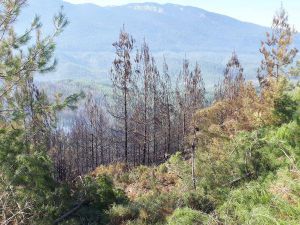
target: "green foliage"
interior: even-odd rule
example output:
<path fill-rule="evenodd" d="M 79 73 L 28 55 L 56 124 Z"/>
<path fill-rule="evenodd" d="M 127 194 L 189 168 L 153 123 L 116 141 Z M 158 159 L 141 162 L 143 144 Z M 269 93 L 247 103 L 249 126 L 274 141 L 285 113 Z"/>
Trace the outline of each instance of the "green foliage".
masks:
<path fill-rule="evenodd" d="M 74 190 L 75 192 L 71 200 L 76 203 L 83 203 L 83 205 L 77 212 L 72 215 L 70 219 L 75 218 L 82 223 L 87 224 L 97 224 L 102 223 L 107 220 L 105 213 L 113 204 L 127 204 L 128 200 L 124 193 L 121 190 L 115 189 L 112 180 L 107 176 L 100 176 L 95 178 L 87 176 L 80 182 L 78 182 L 76 187 Z"/>
<path fill-rule="evenodd" d="M 192 184 L 190 183 L 191 177 L 191 168 L 188 162 L 184 160 L 183 156 L 181 152 L 177 152 L 177 153 L 171 156 L 169 160 L 165 163 L 166 168 L 167 166 L 168 171 L 170 171 L 178 176 L 182 181 L 181 182 L 185 185 L 181 188 L 188 190 L 192 189 Z"/>
<path fill-rule="evenodd" d="M 154 193 L 153 195 L 145 196 L 140 198 L 136 200 L 136 204 L 140 211 L 138 220 L 142 221 L 145 224 L 155 224 L 160 223 L 165 221 L 165 217 L 173 211 L 176 206 L 176 195 L 164 193 L 165 194 Z"/>
<path fill-rule="evenodd" d="M 46 94 L 35 86 L 33 77 L 37 73 L 43 73 L 55 70 L 56 61 L 53 57 L 55 49 L 55 40 L 69 22 L 61 11 L 53 17 L 54 29 L 52 34 L 44 36 L 41 31 L 42 26 L 38 17 L 34 19 L 31 25 L 23 34 L 19 35 L 14 31 L 14 26 L 22 8 L 26 5 L 26 0 L 7 0 L 0 3 L 1 8 L 0 17 L 1 22 L 0 59 L 0 142 L 0 222 L 4 224 L 49 224 L 64 210 L 69 206 L 68 202 L 71 197 L 70 189 L 57 183 L 53 178 L 53 165 L 48 153 L 50 134 L 56 122 L 56 111 L 66 106 L 72 108 L 81 95 L 73 95 L 67 98 L 59 108 L 51 104 Z"/>
<path fill-rule="evenodd" d="M 299 107 L 299 88 L 295 88 L 277 101 L 274 114 L 278 117 L 280 122 L 272 126 L 268 126 L 248 132 L 243 131 L 232 137 L 229 141 L 223 138 L 213 137 L 207 148 L 200 147 L 197 152 L 197 192 L 188 192 L 183 199 L 187 202 L 191 208 L 196 209 L 192 202 L 200 203 L 203 196 L 210 200 L 214 205 L 219 217 L 224 224 L 297 224 L 299 211 L 299 196 L 297 193 L 298 187 L 296 184 L 299 177 L 300 138 Z M 282 199 L 278 198 L 278 194 L 280 195 Z M 199 207 L 198 210 L 205 211 Z M 288 185 L 285 190 L 285 185 Z"/>
<path fill-rule="evenodd" d="M 39 191 L 43 192 L 45 188 L 50 190 L 53 185 L 53 180 L 51 174 L 52 164 L 49 156 L 42 151 L 36 151 L 35 150 L 33 154 L 29 154 L 30 150 L 28 144 L 23 142 L 24 134 L 22 130 L 11 130 L 13 131 L 0 130 L 0 159 L 1 171 L 10 179 L 12 184 L 19 186 L 24 186 L 31 190 Z"/>
<path fill-rule="evenodd" d="M 207 216 L 199 211 L 194 210 L 189 208 L 183 208 L 181 209 L 176 209 L 172 215 L 167 219 L 168 223 L 166 224 L 171 225 L 183 225 L 181 224 L 190 225 L 198 225 L 205 224 L 207 220 Z"/>
<path fill-rule="evenodd" d="M 19 216 L 21 217 L 23 212 L 26 216 L 23 218 L 26 222 L 31 221 L 31 224 L 38 224 L 43 222 L 40 221 L 45 221 L 51 220 L 51 216 L 54 216 L 55 212 L 61 206 L 59 200 L 55 199 L 56 195 L 55 182 L 52 177 L 52 164 L 50 159 L 44 151 L 36 151 L 32 154 L 29 153 L 32 148 L 28 144 L 23 142 L 24 134 L 23 130 L 17 130 L 7 131 L 2 129 L 0 132 L 0 181 L 0 192 L 4 197 L 2 200 L 6 202 L 1 215 L 12 216 L 19 210 L 21 212 Z M 16 219 L 22 219 L 17 217 Z M 42 224 L 47 224 L 46 222 Z"/>
<path fill-rule="evenodd" d="M 285 169 L 280 171 L 275 175 L 270 175 L 264 180 L 260 180 L 251 182 L 242 187 L 232 191 L 229 196 L 227 201 L 218 209 L 218 212 L 222 221 L 227 224 L 299 224 L 300 212 L 299 204 L 300 200 L 299 189 L 299 172 L 296 174 Z"/>
<path fill-rule="evenodd" d="M 274 113 L 277 118 L 279 118 L 279 122 L 282 124 L 283 123 L 287 123 L 291 121 L 297 109 L 297 102 L 291 98 L 293 97 L 287 94 L 282 95 L 280 98 L 275 100 L 275 108 Z"/>
<path fill-rule="evenodd" d="M 209 195 L 205 195 L 202 191 L 202 194 L 199 190 L 197 191 L 191 191 L 184 193 L 183 194 L 181 197 L 182 204 L 181 202 L 180 207 L 186 207 L 203 212 L 208 213 L 212 212 L 215 208 L 215 205 L 212 198 L 211 200 Z"/>
<path fill-rule="evenodd" d="M 250 133 L 242 133 L 235 138 L 234 142 L 235 146 L 234 159 L 236 162 L 238 167 L 241 174 L 253 173 L 255 177 L 274 171 L 280 166 L 282 162 L 281 162 L 276 159 L 282 155 L 278 149 L 274 149 L 274 146 L 269 143 L 266 139 L 266 135 L 267 136 L 271 130 L 262 128 L 262 129 L 257 130 Z"/>
<path fill-rule="evenodd" d="M 57 95 L 56 98 L 56 103 L 53 107 L 54 110 L 60 111 L 66 108 L 73 110 L 77 109 L 77 104 L 81 99 L 85 98 L 85 94 L 82 90 L 79 94 L 73 94 L 67 97 L 61 102 L 60 98 L 62 97 L 62 94 Z"/>
<path fill-rule="evenodd" d="M 137 219 L 139 214 L 139 209 L 135 206 L 131 204 L 127 205 L 113 205 L 109 211 L 107 213 L 110 219 L 109 223 L 112 225 L 118 224 L 122 224 L 127 221 Z"/>

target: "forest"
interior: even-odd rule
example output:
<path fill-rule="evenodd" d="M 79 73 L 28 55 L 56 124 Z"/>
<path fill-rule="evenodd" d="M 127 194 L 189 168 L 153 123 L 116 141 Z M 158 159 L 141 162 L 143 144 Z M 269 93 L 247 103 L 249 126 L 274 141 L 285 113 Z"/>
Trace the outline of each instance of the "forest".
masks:
<path fill-rule="evenodd" d="M 21 34 L 16 32 L 15 25 L 26 4 L 27 0 L 4 0 L 0 4 L 0 225 L 46 225 L 55 224 L 68 225 L 145 225 L 149 224 L 164 225 L 280 224 L 295 225 L 300 224 L 300 62 L 296 62 L 298 51 L 292 43 L 297 31 L 289 24 L 287 12 L 282 7 L 275 13 L 270 31 L 261 42 L 260 52 L 262 60 L 257 70 L 257 82 L 247 81 L 237 52 L 233 51 L 219 81 L 215 81 L 214 90 L 206 89 L 200 64 L 191 62 L 186 57 L 182 61 L 180 74 L 171 74 L 166 57 L 160 69 L 146 41 L 139 47 L 124 25 L 112 45 L 115 51 L 115 57 L 110 70 L 111 86 L 105 88 L 105 94 L 101 93 L 101 88 L 89 88 L 84 92 L 74 87 L 74 93 L 52 93 L 36 83 L 34 78 L 38 74 L 50 75 L 56 66 L 55 52 L 56 42 L 69 22 L 62 8 L 53 18 L 53 33 L 45 36 L 39 17 L 34 18 L 30 27 Z M 67 120 L 64 126 L 61 120 Z"/>

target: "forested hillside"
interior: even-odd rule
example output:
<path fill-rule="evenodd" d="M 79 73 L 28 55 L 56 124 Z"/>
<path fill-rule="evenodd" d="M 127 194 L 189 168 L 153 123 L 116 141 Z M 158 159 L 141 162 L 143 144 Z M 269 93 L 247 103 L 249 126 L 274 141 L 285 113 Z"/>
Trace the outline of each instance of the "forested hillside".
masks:
<path fill-rule="evenodd" d="M 243 66 L 234 50 L 225 67 L 222 79 L 215 82 L 213 94 L 208 95 L 200 64 L 191 64 L 188 58 L 182 59 L 181 70 L 178 75 L 172 74 L 167 56 L 160 62 L 154 57 L 147 42 L 141 40 L 141 47 L 135 45 L 136 41 L 124 26 L 117 37 L 112 41 L 115 54 L 110 70 L 111 86 L 90 86 L 86 84 L 87 93 L 80 92 L 76 82 L 71 82 L 69 90 L 62 93 L 46 90 L 35 83 L 35 76 L 42 73 L 47 77 L 56 67 L 55 52 L 56 42 L 69 23 L 62 8 L 52 19 L 53 33 L 43 33 L 43 27 L 38 17 L 33 20 L 31 25 L 21 34 L 15 31 L 16 22 L 26 4 L 26 0 L 8 0 L 0 2 L 0 139 L 0 225 L 26 224 L 37 225 L 59 224 L 80 225 L 100 224 L 123 225 L 165 224 L 169 225 L 224 224 L 299 224 L 300 218 L 300 63 L 295 61 L 298 51 L 293 44 L 296 32 L 288 22 L 287 12 L 282 8 L 275 13 L 272 26 L 261 43 L 260 51 L 262 60 L 257 66 L 257 82 L 247 81 Z M 66 125 L 61 127 L 60 118 L 61 113 L 70 114 Z"/>

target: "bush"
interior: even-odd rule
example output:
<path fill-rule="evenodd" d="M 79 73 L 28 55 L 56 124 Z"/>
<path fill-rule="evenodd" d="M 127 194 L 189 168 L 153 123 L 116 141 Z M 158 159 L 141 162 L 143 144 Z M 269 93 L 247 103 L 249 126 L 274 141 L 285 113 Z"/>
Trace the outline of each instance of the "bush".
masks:
<path fill-rule="evenodd" d="M 115 188 L 111 179 L 111 178 L 106 175 L 102 175 L 95 178 L 87 176 L 81 182 L 77 182 L 75 189 L 73 191 L 74 193 L 71 200 L 74 203 L 69 205 L 75 205 L 79 203 L 83 202 L 82 207 L 75 213 L 72 216 L 66 223 L 67 225 L 69 221 L 74 221 L 76 218 L 82 224 L 107 224 L 108 217 L 105 212 L 114 204 L 119 203 L 127 203 L 128 200 L 123 191 L 116 189 Z"/>
<path fill-rule="evenodd" d="M 139 209 L 140 209 L 139 220 L 143 221 L 143 224 L 155 224 L 165 222 L 165 218 L 172 213 L 176 206 L 177 196 L 176 196 L 171 193 L 164 193 L 160 194 L 158 193 L 154 193 L 154 194 L 142 197 L 138 199 L 137 198 L 136 204 Z"/>
<path fill-rule="evenodd" d="M 201 211 L 207 213 L 208 213 L 212 212 L 215 208 L 215 204 L 209 196 L 199 192 L 200 191 L 192 191 L 190 192 L 184 193 L 182 197 L 183 205 L 181 206 L 186 207 L 187 207 L 192 209 Z"/>
<path fill-rule="evenodd" d="M 127 221 L 129 220 L 133 220 L 137 218 L 139 214 L 139 212 L 138 208 L 133 205 L 126 205 L 128 206 L 120 205 L 113 205 L 112 207 L 107 213 L 109 217 L 110 224 L 113 225 L 122 224 Z"/>
<path fill-rule="evenodd" d="M 281 98 L 275 99 L 274 105 L 275 107 L 274 111 L 274 115 L 276 116 L 279 123 L 279 124 L 291 122 L 289 121 L 293 120 L 293 117 L 294 115 L 297 110 L 297 103 L 296 101 L 292 99 L 292 96 L 285 94 L 280 97 Z"/>
<path fill-rule="evenodd" d="M 194 210 L 189 208 L 182 208 L 180 209 L 176 209 L 171 216 L 167 218 L 168 225 L 199 225 L 207 223 L 208 217 L 199 211 Z"/>
<path fill-rule="evenodd" d="M 57 190 L 56 186 L 57 184 L 54 180 L 51 173 L 52 169 L 52 163 L 49 156 L 41 149 L 30 148 L 28 144 L 24 140 L 25 133 L 21 130 L 16 129 L 8 130 L 0 129 L 0 221 L 4 221 L 10 218 L 9 224 L 14 224 L 24 223 L 37 224 L 49 224 L 49 220 L 57 213 L 57 208 L 60 208 L 60 199 L 56 201 L 54 194 Z M 32 150 L 32 154 L 28 153 Z"/>

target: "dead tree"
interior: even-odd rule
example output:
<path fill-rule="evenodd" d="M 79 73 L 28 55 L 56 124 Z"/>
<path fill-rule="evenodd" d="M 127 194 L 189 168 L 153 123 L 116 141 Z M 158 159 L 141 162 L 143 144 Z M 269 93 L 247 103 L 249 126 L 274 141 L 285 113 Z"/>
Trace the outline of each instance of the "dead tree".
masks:
<path fill-rule="evenodd" d="M 129 120 L 130 114 L 131 92 L 134 85 L 132 83 L 132 70 L 131 53 L 133 49 L 134 41 L 132 37 L 123 28 L 120 33 L 118 41 L 113 44 L 116 50 L 116 57 L 113 63 L 113 68 L 112 66 L 111 72 L 113 88 L 113 105 L 109 110 L 112 116 L 119 122 L 119 126 L 124 140 L 124 153 L 125 161 L 127 164 L 128 160 L 129 134 L 130 130 L 129 125 L 130 121 Z"/>

